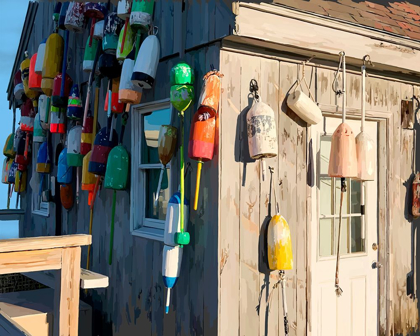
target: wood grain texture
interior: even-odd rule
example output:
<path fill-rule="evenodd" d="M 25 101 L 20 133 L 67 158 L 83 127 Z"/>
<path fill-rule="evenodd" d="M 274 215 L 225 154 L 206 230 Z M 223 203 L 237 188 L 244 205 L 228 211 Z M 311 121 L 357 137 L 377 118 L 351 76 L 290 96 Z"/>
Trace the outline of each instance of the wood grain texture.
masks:
<path fill-rule="evenodd" d="M 60 269 L 62 264 L 61 259 L 61 251 L 58 249 L 52 249 L 46 250 L 25 251 L 4 253 L 0 253 L 0 274 L 6 274 L 22 272 L 26 272 L 46 270 L 53 269 Z"/>

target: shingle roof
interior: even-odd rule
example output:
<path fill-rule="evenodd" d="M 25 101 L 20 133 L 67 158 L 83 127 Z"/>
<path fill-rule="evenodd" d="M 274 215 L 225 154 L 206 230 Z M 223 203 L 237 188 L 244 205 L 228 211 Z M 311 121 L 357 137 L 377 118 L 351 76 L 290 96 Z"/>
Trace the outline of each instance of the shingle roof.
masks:
<path fill-rule="evenodd" d="M 358 0 L 274 0 L 274 3 L 284 5 L 301 10 L 307 11 L 334 18 L 340 19 L 392 33 L 408 37 L 416 40 L 420 40 L 420 6 L 414 4 L 415 2 L 420 4 L 419 0 L 403 1 L 373 0 L 368 1 Z"/>

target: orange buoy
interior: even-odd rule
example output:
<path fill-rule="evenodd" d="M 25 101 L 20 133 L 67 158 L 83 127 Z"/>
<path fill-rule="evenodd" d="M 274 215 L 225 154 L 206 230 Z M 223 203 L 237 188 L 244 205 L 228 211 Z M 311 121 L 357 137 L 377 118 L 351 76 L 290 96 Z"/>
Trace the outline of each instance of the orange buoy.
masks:
<path fill-rule="evenodd" d="M 111 94 L 111 112 L 114 113 L 119 114 L 124 112 L 124 105 L 119 99 L 119 95 L 120 77 L 116 78 L 112 78 Z M 105 99 L 104 110 L 106 112 L 108 111 L 109 91 L 108 91 Z"/>
<path fill-rule="evenodd" d="M 42 91 L 41 87 L 42 75 L 36 73 L 35 70 L 35 66 L 37 59 L 37 54 L 35 54 L 31 57 L 30 61 L 29 74 L 28 86 L 29 84 L 29 89 L 32 90 L 40 92 Z"/>

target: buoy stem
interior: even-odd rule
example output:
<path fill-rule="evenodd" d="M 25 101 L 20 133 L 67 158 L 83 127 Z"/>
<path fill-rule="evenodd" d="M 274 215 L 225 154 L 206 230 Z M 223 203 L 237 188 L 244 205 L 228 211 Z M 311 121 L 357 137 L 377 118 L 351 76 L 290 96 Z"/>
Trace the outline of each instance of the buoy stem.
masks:
<path fill-rule="evenodd" d="M 264 159 L 265 158 L 261 158 L 261 163 L 262 177 L 262 181 L 265 181 L 266 171 L 266 163 Z"/>
<path fill-rule="evenodd" d="M 84 131 L 86 126 L 86 122 L 89 106 L 89 104 L 91 92 L 91 86 L 89 85 L 88 84 L 87 93 L 85 105 L 84 111 L 83 124 L 83 129 Z"/>
<path fill-rule="evenodd" d="M 366 98 L 365 94 L 366 76 L 366 67 L 364 64 L 361 69 L 362 71 L 362 84 L 361 93 L 362 91 L 361 100 L 362 115 L 361 118 L 361 132 L 365 131 L 364 130 L 365 122 L 365 98 Z"/>
<path fill-rule="evenodd" d="M 184 200 L 185 196 L 184 179 L 184 144 L 183 146 L 184 140 L 184 115 L 182 111 L 180 114 L 181 142 L 180 151 L 180 194 L 181 198 L 180 203 L 180 230 L 182 234 L 184 231 Z"/>
<path fill-rule="evenodd" d="M 198 163 L 197 169 L 196 186 L 195 195 L 194 206 L 194 210 L 197 210 L 198 206 L 199 191 L 201 178 L 201 173 L 203 161 L 199 160 Z"/>
<path fill-rule="evenodd" d="M 76 178 L 76 203 L 78 206 L 79 202 L 80 185 L 80 183 L 81 167 L 77 167 Z"/>
<path fill-rule="evenodd" d="M 113 249 L 114 239 L 114 235 L 115 217 L 116 199 L 116 190 L 114 190 L 113 197 L 112 209 L 111 222 L 110 242 L 109 261 L 109 265 L 112 265 Z"/>
<path fill-rule="evenodd" d="M 170 300 L 171 288 L 167 288 L 167 296 L 166 300 L 165 313 L 168 314 L 169 312 L 170 304 Z"/>
<path fill-rule="evenodd" d="M 140 46 L 141 33 L 140 30 L 138 30 L 136 36 L 136 43 L 135 58 L 137 61 L 137 58 Z"/>
<path fill-rule="evenodd" d="M 65 32 L 64 43 L 65 43 L 64 47 L 64 51 L 62 67 L 62 78 L 60 90 L 60 97 L 64 97 L 65 80 L 66 76 L 67 60 L 68 47 L 69 39 L 69 32 L 67 29 Z"/>
<path fill-rule="evenodd" d="M 99 189 L 99 186 L 101 178 L 100 176 L 97 176 L 97 180 L 96 181 L 94 190 L 92 199 L 91 204 L 91 209 L 93 209 L 95 200 Z"/>
<path fill-rule="evenodd" d="M 11 186 L 9 183 L 8 188 L 8 194 L 7 198 L 8 196 L 7 203 L 7 209 L 10 209 L 10 194 Z"/>
<path fill-rule="evenodd" d="M 155 197 L 155 201 L 154 204 L 156 208 L 158 204 L 159 195 L 161 188 L 161 184 L 164 171 L 166 167 L 163 165 L 160 172 L 159 180 L 157 190 Z"/>
<path fill-rule="evenodd" d="M 346 118 L 346 106 L 347 102 L 346 87 L 346 57 L 344 52 L 342 54 L 343 79 L 343 85 L 342 83 L 343 89 L 343 96 L 342 100 L 343 108 L 343 114 L 342 118 L 343 123 L 345 122 Z"/>
<path fill-rule="evenodd" d="M 94 112 L 93 125 L 93 131 L 92 133 L 94 138 L 96 136 L 97 126 L 98 113 L 99 99 L 99 88 L 100 87 L 96 86 L 95 91 Z"/>
<path fill-rule="evenodd" d="M 90 210 L 90 214 L 89 231 L 89 235 L 92 235 L 93 217 L 93 208 L 91 208 Z M 86 269 L 89 270 L 90 268 L 90 261 L 91 245 L 88 245 L 87 261 L 86 265 Z M 89 194 L 90 196 L 90 193 Z"/>

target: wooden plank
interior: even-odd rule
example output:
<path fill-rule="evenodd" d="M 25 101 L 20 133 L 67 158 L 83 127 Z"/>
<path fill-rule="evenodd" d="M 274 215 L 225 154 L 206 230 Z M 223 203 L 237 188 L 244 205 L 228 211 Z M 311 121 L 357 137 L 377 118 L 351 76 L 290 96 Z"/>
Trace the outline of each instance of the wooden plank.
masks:
<path fill-rule="evenodd" d="M 7 252 L 38 250 L 60 248 L 72 247 L 79 246 L 83 246 L 91 244 L 91 235 L 76 234 L 78 235 L 57 236 L 51 237 L 20 238 L 16 239 L 10 239 L 0 240 L 0 253 Z"/>
<path fill-rule="evenodd" d="M 164 309 L 165 303 L 166 298 L 162 278 L 162 257 L 163 245 L 161 242 L 155 241 L 153 244 L 153 259 L 154 261 L 153 274 L 152 303 L 152 310 L 151 314 L 152 322 L 152 335 L 164 335 L 163 324 L 162 322 L 164 318 Z"/>
<path fill-rule="evenodd" d="M 81 269 L 80 282 L 80 286 L 82 289 L 107 288 L 109 284 L 109 280 L 108 276 L 103 275 L 89 270 L 83 269 Z"/>
<path fill-rule="evenodd" d="M 274 191 L 271 187 L 271 183 L 269 167 L 274 169 L 272 184 L 276 191 L 277 198 L 279 194 L 278 175 L 278 157 L 266 159 L 267 171 L 266 180 L 260 184 L 260 200 L 259 217 L 260 229 L 258 237 L 259 243 L 259 250 L 260 294 L 259 310 L 260 324 L 260 335 L 278 335 L 279 329 L 279 301 L 278 288 L 272 288 L 278 279 L 278 271 L 271 272 L 268 267 L 266 239 L 268 225 L 272 216 L 276 214 L 276 204 L 274 196 Z M 261 67 L 260 94 L 262 101 L 269 105 L 274 110 L 277 129 L 277 140 L 279 133 L 279 77 L 280 73 L 279 68 L 280 61 L 261 59 Z"/>
<path fill-rule="evenodd" d="M 239 177 L 240 173 L 239 148 L 239 130 L 241 126 L 241 103 L 242 89 L 240 80 L 241 68 L 239 55 L 231 52 L 220 51 L 221 63 L 220 69 L 224 76 L 222 80 L 222 86 L 219 130 L 220 138 L 220 165 L 221 183 L 220 187 L 219 252 L 220 263 L 219 278 L 219 335 L 239 335 L 240 305 L 240 249 L 239 245 L 240 229 L 239 225 L 240 219 L 240 194 L 241 182 Z"/>
<path fill-rule="evenodd" d="M 59 326 L 59 334 L 61 335 L 78 336 L 79 303 L 80 267 L 81 257 L 81 247 L 72 247 L 70 248 L 66 248 L 62 250 L 62 261 L 60 295 Z"/>
<path fill-rule="evenodd" d="M 260 58 L 244 55 L 238 55 L 241 66 L 241 86 L 243 90 L 241 93 L 241 132 L 240 136 L 241 152 L 241 156 L 240 175 L 242 183 L 242 187 L 240 193 L 240 237 L 240 295 L 241 299 L 240 310 L 241 317 L 240 322 L 240 335 L 255 335 L 259 329 L 259 317 L 257 307 L 258 307 L 260 286 L 259 282 L 258 259 L 258 239 L 260 228 L 259 208 L 260 196 L 260 161 L 255 161 L 250 159 L 248 146 L 246 116 L 253 103 L 253 99 L 249 94 L 248 90 L 251 80 L 254 79 L 260 84 L 261 73 Z"/>
<path fill-rule="evenodd" d="M 62 264 L 61 259 L 61 251 L 58 249 L 51 249 L 47 250 L 23 251 L 18 252 L 0 253 L 0 274 L 5 274 L 36 271 L 46 270 L 53 269 L 60 269 Z"/>
<path fill-rule="evenodd" d="M 6 314 L 4 312 L 0 311 L 0 334 L 3 336 L 30 336 L 30 333 L 28 332 L 20 326 L 14 321 Z"/>

